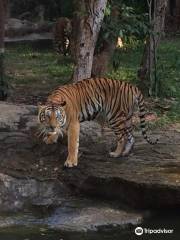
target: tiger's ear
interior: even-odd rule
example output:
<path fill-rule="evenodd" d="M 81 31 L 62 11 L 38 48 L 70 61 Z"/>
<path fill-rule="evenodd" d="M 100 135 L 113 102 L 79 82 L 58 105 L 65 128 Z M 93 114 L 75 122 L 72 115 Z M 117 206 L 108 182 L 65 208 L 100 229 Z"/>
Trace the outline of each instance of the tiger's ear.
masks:
<path fill-rule="evenodd" d="M 60 104 L 61 108 L 62 107 L 66 105 L 66 101 L 62 101 Z"/>
<path fill-rule="evenodd" d="M 38 103 L 37 108 L 38 106 L 38 112 L 42 111 L 46 106 L 39 102 Z"/>

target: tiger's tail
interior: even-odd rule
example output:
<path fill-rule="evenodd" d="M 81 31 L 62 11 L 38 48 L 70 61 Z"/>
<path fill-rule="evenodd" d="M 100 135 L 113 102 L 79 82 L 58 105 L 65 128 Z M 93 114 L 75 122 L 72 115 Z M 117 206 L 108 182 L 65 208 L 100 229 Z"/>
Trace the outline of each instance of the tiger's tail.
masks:
<path fill-rule="evenodd" d="M 147 136 L 147 129 L 146 131 L 147 126 L 145 118 L 146 112 L 144 104 L 144 99 L 142 94 L 139 90 L 138 92 L 139 92 L 137 99 L 139 111 L 140 125 L 142 133 L 142 134 L 144 138 L 149 144 L 153 145 L 157 144 L 157 143 L 159 140 L 160 139 L 152 140 Z"/>

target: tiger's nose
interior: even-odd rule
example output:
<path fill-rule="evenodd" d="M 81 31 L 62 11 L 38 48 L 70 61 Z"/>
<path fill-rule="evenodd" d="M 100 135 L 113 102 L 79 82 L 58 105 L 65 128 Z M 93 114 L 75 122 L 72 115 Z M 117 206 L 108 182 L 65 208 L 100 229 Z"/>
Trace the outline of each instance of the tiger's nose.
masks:
<path fill-rule="evenodd" d="M 55 130 L 55 127 L 54 126 L 50 126 L 50 130 L 53 131 Z"/>

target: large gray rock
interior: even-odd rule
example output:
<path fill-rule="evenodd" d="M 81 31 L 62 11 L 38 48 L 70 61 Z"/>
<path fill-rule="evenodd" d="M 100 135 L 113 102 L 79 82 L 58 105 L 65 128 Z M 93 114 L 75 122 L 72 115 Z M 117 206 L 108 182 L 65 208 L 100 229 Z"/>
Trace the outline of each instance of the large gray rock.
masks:
<path fill-rule="evenodd" d="M 11 176 L 0 173 L 0 212 L 15 212 L 31 206 L 39 206 L 37 205 L 43 206 L 60 205 L 63 200 L 68 198 L 68 191 L 66 187 L 62 183 L 57 180 L 51 180 L 37 181 L 36 179 L 30 178 L 23 179 L 11 177 Z"/>
<path fill-rule="evenodd" d="M 80 232 L 90 230 L 96 230 L 102 227 L 125 227 L 134 225 L 141 224 L 143 219 L 143 214 L 133 211 L 121 210 L 109 204 L 102 203 L 96 202 L 86 199 L 77 199 L 69 197 L 66 201 L 62 201 L 60 205 L 56 209 L 47 211 L 45 215 L 39 214 L 37 210 L 30 213 L 19 214 L 17 213 L 10 216 L 6 215 L 0 216 L 0 229 L 8 227 L 21 226 L 42 226 L 48 228 L 61 230 L 65 231 L 69 231 Z"/>

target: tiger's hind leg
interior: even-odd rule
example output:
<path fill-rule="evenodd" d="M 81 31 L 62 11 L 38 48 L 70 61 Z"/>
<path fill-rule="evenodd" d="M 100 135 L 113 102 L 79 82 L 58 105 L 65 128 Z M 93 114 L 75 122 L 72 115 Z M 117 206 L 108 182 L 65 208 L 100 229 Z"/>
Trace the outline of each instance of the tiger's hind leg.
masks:
<path fill-rule="evenodd" d="M 127 156 L 129 154 L 133 147 L 135 142 L 135 140 L 132 134 L 133 127 L 132 126 L 132 116 L 129 120 L 128 118 L 125 125 L 126 125 L 127 139 L 127 141 L 124 148 L 122 155 L 125 156 Z"/>
<path fill-rule="evenodd" d="M 125 144 L 125 140 L 123 136 L 120 141 L 119 139 L 118 143 L 117 141 L 117 146 L 115 151 L 109 153 L 110 157 L 114 157 L 115 158 L 123 155 L 122 154 Z"/>
<path fill-rule="evenodd" d="M 123 151 L 125 147 L 125 145 L 127 141 L 127 135 L 125 129 L 126 129 L 125 126 L 125 122 L 123 121 L 120 122 L 115 124 L 111 123 L 110 124 L 111 129 L 112 129 L 117 137 L 117 141 L 118 139 L 116 150 L 113 152 L 111 152 L 109 153 L 110 157 L 117 157 L 122 156 Z"/>
<path fill-rule="evenodd" d="M 132 134 L 129 132 L 128 134 L 127 141 L 125 145 L 124 149 L 122 153 L 122 156 L 126 156 L 129 155 L 129 154 L 131 151 L 134 145 L 135 141 L 135 140 Z"/>

